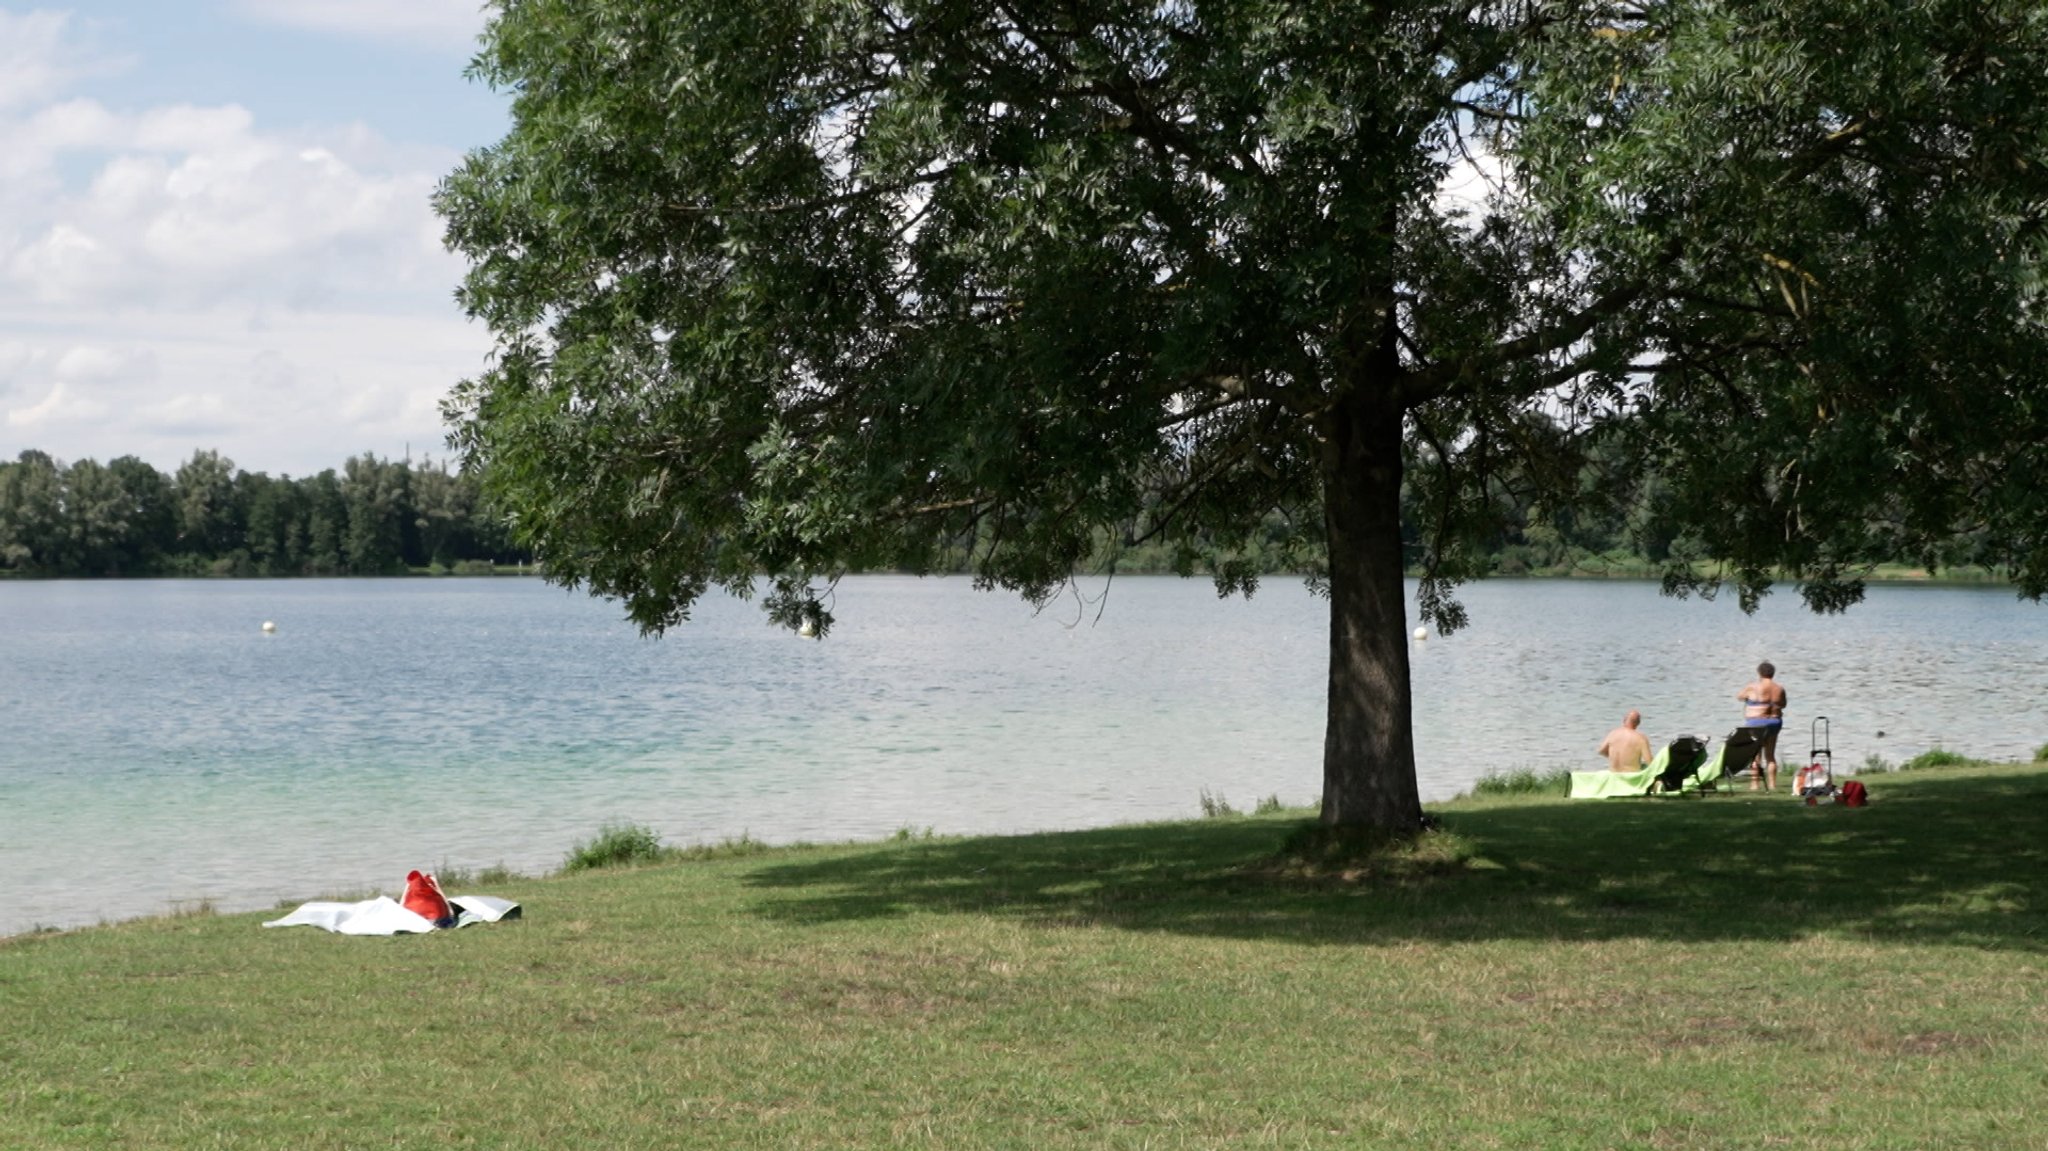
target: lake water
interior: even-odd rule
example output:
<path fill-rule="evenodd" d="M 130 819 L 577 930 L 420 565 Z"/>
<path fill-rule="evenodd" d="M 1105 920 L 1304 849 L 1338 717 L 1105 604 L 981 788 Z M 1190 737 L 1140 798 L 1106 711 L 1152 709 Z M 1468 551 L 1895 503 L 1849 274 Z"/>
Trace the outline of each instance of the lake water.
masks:
<path fill-rule="evenodd" d="M 957 834 L 1066 828 L 1195 815 L 1204 789 L 1245 808 L 1268 794 L 1298 805 L 1319 795 L 1326 607 L 1291 580 L 1272 581 L 1253 601 L 1218 601 L 1206 581 L 1119 578 L 1103 603 L 1062 600 L 1043 612 L 960 581 L 865 576 L 841 583 L 832 638 L 812 643 L 766 625 L 756 606 L 714 597 L 665 639 L 642 639 L 611 605 L 528 580 L 0 582 L 0 933 L 160 912 L 183 900 L 242 910 L 339 891 L 396 890 L 409 867 L 548 869 L 608 820 L 650 824 L 672 843 L 873 838 L 907 827 Z M 1466 589 L 1472 627 L 1412 645 L 1423 797 L 1445 799 L 1491 769 L 1596 764 L 1591 748 L 1631 705 L 1656 744 L 1687 730 L 1723 736 L 1741 715 L 1732 698 L 1762 657 L 1775 660 L 1792 699 L 1783 747 L 1788 762 L 1806 753 L 1811 717 L 1830 716 L 1836 765 L 1853 767 L 1874 753 L 1895 761 L 1937 745 L 1991 758 L 2024 758 L 2048 738 L 2048 610 L 1999 589 L 1884 586 L 1844 617 L 1813 617 L 1788 590 L 1745 618 L 1731 601 L 1673 601 L 1642 582 L 1494 581 Z"/>

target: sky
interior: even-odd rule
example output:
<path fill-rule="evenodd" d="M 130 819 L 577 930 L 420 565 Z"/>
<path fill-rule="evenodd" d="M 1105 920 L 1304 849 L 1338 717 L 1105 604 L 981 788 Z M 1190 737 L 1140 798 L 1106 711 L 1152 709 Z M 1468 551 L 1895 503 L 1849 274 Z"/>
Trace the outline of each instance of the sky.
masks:
<path fill-rule="evenodd" d="M 445 250 L 431 192 L 468 150 L 492 144 L 509 128 L 508 99 L 463 76 L 484 23 L 481 0 L 81 0 L 38 7 L 0 0 L 0 460 L 37 448 L 67 462 L 135 455 L 168 472 L 199 449 L 218 450 L 244 470 L 300 476 L 339 466 L 351 455 L 447 457 L 440 402 L 452 385 L 486 365 L 491 339 L 452 299 L 464 263 Z"/>
<path fill-rule="evenodd" d="M 464 264 L 445 250 L 429 197 L 466 151 L 496 142 L 509 129 L 508 98 L 463 76 L 485 21 L 482 0 L 77 0 L 38 7 L 0 0 L 0 461 L 37 448 L 65 462 L 135 455 L 168 472 L 199 450 L 218 450 L 243 470 L 306 476 L 368 451 L 384 457 L 449 457 L 439 404 L 452 386 L 485 367 L 492 341 L 452 300 Z M 1447 174 L 1442 195 L 1463 203 L 1483 195 L 1479 174 L 1460 164 Z"/>

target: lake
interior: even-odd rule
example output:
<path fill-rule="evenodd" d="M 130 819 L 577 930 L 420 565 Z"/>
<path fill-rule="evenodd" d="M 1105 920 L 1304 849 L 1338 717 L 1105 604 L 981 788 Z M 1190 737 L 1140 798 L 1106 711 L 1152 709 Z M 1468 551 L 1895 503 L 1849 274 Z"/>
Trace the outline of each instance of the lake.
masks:
<path fill-rule="evenodd" d="M 409 867 L 548 869 L 606 822 L 642 822 L 679 845 L 746 835 L 771 842 L 876 838 L 906 827 L 945 834 L 1059 829 L 1196 815 L 1204 790 L 1245 809 L 1269 794 L 1298 805 L 1319 795 L 1326 607 L 1292 580 L 1271 580 L 1252 601 L 1217 599 L 1207 581 L 1124 577 L 1036 613 L 1011 595 L 974 592 L 966 580 L 875 576 L 842 581 L 831 638 L 814 643 L 766 625 L 757 606 L 715 596 L 665 639 L 641 638 L 614 606 L 528 579 L 0 582 L 0 934 L 154 913 L 204 899 L 227 911 L 340 892 L 397 891 Z M 1838 768 L 1941 746 L 1988 758 L 2026 758 L 2048 738 L 2048 610 L 2000 589 L 1883 585 L 1844 617 L 1814 617 L 1788 588 L 1749 618 L 1732 601 L 1669 600 L 1640 582 L 1492 581 L 1465 589 L 1472 627 L 1412 644 L 1419 769 L 1425 800 L 1451 797 L 1488 770 L 1595 764 L 1593 745 L 1632 706 L 1656 745 L 1683 731 L 1724 736 L 1741 715 L 1732 697 L 1767 657 L 1792 697 L 1781 750 L 1788 763 L 1806 754 L 1812 716 L 1827 714 Z"/>

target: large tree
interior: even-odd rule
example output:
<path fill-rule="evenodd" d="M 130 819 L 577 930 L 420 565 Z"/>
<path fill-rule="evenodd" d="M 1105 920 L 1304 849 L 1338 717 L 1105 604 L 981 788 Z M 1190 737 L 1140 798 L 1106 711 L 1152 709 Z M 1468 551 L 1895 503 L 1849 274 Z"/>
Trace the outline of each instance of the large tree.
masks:
<path fill-rule="evenodd" d="M 450 400 L 457 444 L 558 580 L 622 598 L 643 627 L 669 627 L 713 584 L 745 595 L 763 571 L 780 621 L 828 623 L 812 589 L 848 568 L 928 569 L 966 542 L 979 580 L 1045 598 L 1107 544 L 1163 540 L 1240 591 L 1253 577 L 1229 555 L 1281 523 L 1297 557 L 1325 556 L 1331 620 L 1323 821 L 1404 830 L 1420 822 L 1411 737 L 1401 513 L 1405 481 L 1421 547 L 1420 614 L 1448 629 L 1463 621 L 1452 597 L 1511 477 L 1541 506 L 1620 497 L 1653 477 L 1657 532 L 1684 538 L 1670 586 L 1733 578 L 1748 603 L 1788 572 L 1818 609 L 1853 603 L 1864 564 L 1902 551 L 1938 560 L 1959 536 L 2038 596 L 2048 582 L 2041 476 L 2048 435 L 2039 267 L 2048 171 L 2048 22 L 2040 5 L 1999 0 L 1783 0 L 1614 3 L 1524 0 L 498 0 L 475 72 L 513 97 L 511 132 L 448 176 L 438 199 L 452 245 L 473 262 L 460 299 L 497 334 L 496 361 Z M 1608 484 L 1586 485 L 1586 460 L 1624 461 Z"/>

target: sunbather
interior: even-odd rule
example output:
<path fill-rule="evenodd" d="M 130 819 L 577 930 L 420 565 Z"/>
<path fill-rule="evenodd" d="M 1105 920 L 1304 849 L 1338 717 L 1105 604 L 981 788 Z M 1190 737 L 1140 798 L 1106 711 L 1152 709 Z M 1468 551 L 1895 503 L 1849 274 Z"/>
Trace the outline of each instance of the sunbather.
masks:
<path fill-rule="evenodd" d="M 1635 772 L 1646 766 L 1652 757 L 1650 741 L 1638 730 L 1641 720 L 1640 711 L 1632 709 L 1626 714 L 1622 725 L 1608 733 L 1596 750 L 1596 754 L 1607 757 L 1611 772 Z"/>

